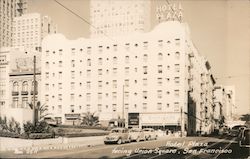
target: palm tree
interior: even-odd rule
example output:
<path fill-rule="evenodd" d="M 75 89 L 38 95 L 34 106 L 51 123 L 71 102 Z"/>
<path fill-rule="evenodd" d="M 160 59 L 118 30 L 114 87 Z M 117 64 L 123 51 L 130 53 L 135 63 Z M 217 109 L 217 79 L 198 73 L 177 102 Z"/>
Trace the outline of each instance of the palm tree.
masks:
<path fill-rule="evenodd" d="M 94 115 L 96 114 L 94 113 L 87 112 L 87 114 L 86 112 L 82 119 L 81 125 L 94 126 L 98 126 L 99 124 L 99 117 Z"/>
<path fill-rule="evenodd" d="M 41 105 L 41 103 L 42 102 L 38 101 L 35 107 L 35 110 L 34 109 L 33 103 L 28 103 L 29 107 L 35 111 L 35 112 L 34 117 L 35 118 L 34 123 L 35 121 L 34 125 L 35 124 L 39 121 L 41 120 L 48 115 L 49 115 L 48 113 L 44 114 L 48 109 L 47 109 L 45 104 Z"/>

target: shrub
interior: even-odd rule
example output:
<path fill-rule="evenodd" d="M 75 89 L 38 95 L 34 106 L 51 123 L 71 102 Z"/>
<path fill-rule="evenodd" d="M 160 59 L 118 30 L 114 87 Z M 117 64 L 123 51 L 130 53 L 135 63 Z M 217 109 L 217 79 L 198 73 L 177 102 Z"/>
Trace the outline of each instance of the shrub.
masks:
<path fill-rule="evenodd" d="M 30 139 L 40 139 L 53 138 L 54 137 L 52 133 L 31 133 L 29 136 Z"/>
<path fill-rule="evenodd" d="M 25 125 L 24 123 L 24 130 L 26 134 L 37 133 L 49 133 L 50 131 L 50 126 L 44 121 L 40 121 L 42 122 L 37 122 L 35 126 L 33 123 L 29 122 L 28 121 Z"/>
<path fill-rule="evenodd" d="M 0 131 L 0 136 L 3 137 L 8 137 L 15 138 L 19 138 L 20 134 L 19 134 L 12 132 L 4 131 Z"/>
<path fill-rule="evenodd" d="M 61 134 L 57 134 L 57 135 L 65 137 L 82 137 L 97 136 L 101 136 L 108 135 L 108 133 L 106 132 L 102 132 L 98 133 L 73 133 Z"/>

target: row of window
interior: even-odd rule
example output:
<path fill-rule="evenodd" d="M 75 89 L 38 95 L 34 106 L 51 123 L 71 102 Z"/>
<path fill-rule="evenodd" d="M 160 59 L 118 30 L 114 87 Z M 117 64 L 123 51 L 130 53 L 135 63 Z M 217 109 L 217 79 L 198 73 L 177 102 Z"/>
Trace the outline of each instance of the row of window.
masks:
<path fill-rule="evenodd" d="M 109 93 L 104 93 L 98 92 L 98 101 L 101 101 L 103 98 L 104 95 L 107 99 L 109 97 Z M 157 98 L 161 99 L 163 96 L 163 91 L 161 90 L 157 90 Z M 142 94 L 143 99 L 147 99 L 148 97 L 148 91 L 143 91 Z M 91 93 L 86 93 L 86 101 L 89 102 L 91 101 Z M 130 99 L 129 98 L 129 96 L 130 92 L 126 92 L 128 91 L 124 92 L 125 101 L 126 100 Z M 117 92 L 113 92 L 111 93 L 112 95 L 112 99 L 115 100 L 117 99 Z M 178 90 L 174 90 L 174 93 L 175 97 L 179 97 L 180 95 L 180 91 Z M 75 99 L 75 95 L 76 94 L 72 93 L 70 95 L 70 100 L 73 102 Z M 61 102 L 62 102 L 62 94 L 58 94 L 58 101 Z M 49 102 L 49 96 L 47 93 L 45 96 L 45 101 L 48 102 Z M 139 94 L 136 92 L 134 92 L 133 95 L 136 96 Z M 82 98 L 82 95 L 80 94 L 77 96 L 80 98 Z M 168 91 L 165 93 L 168 95 L 171 93 Z M 56 97 L 52 95 L 52 98 L 54 98 Z"/>
<path fill-rule="evenodd" d="M 25 81 L 23 83 L 22 81 L 21 87 L 21 91 L 28 91 L 29 86 L 28 88 L 28 83 L 29 82 Z M 19 86 L 18 82 L 14 81 L 16 82 L 13 82 L 13 84 L 12 91 L 15 92 L 19 92 Z M 32 91 L 34 86 L 34 82 L 32 82 L 31 91 Z M 36 82 L 36 87 L 38 84 L 36 80 Z"/>
<path fill-rule="evenodd" d="M 109 85 L 109 82 L 108 81 L 104 83 L 103 81 L 98 81 L 98 87 L 99 89 L 103 87 L 104 84 Z M 124 81 L 124 85 L 125 87 L 129 87 L 131 82 L 129 79 L 125 79 Z M 162 86 L 163 82 L 163 78 L 157 78 L 157 82 L 158 86 Z M 142 81 L 143 86 L 147 86 L 148 85 L 148 81 L 147 78 L 143 78 Z M 76 87 L 76 82 L 71 82 L 70 85 L 71 90 L 74 90 Z M 91 81 L 87 81 L 86 84 L 86 89 L 91 89 Z M 117 80 L 113 80 L 112 82 L 112 86 L 113 88 L 117 88 Z M 175 77 L 174 80 L 175 84 L 179 84 L 180 82 L 180 77 Z M 62 84 L 63 83 L 58 83 L 58 90 L 59 90 L 63 89 Z M 49 83 L 46 83 L 45 86 L 45 90 L 48 91 L 49 91 Z M 137 84 L 138 82 L 139 81 L 136 80 L 132 81 L 133 83 Z M 56 84 L 51 84 L 53 90 L 55 86 L 55 85 Z M 170 82 L 170 78 L 166 78 L 167 82 Z M 80 88 L 82 86 L 82 82 L 80 82 L 79 84 Z"/>
<path fill-rule="evenodd" d="M 163 72 L 163 66 L 161 65 L 157 65 L 157 73 L 162 74 Z M 180 72 L 180 65 L 175 63 L 174 68 L 175 66 L 174 70 L 177 74 L 178 73 Z M 148 74 L 148 66 L 143 66 L 143 74 Z M 125 67 L 125 74 L 127 75 L 129 74 L 131 69 L 129 68 L 131 67 Z M 103 71 L 105 70 L 102 69 L 98 69 L 97 71 L 99 76 L 103 75 Z M 71 71 L 71 78 L 74 79 L 75 79 L 76 73 L 76 71 Z M 91 71 L 89 68 L 87 71 L 86 69 L 86 73 L 87 77 L 90 77 L 91 75 Z M 118 68 L 113 68 L 112 71 L 114 75 L 116 75 L 118 71 Z M 58 78 L 61 79 L 62 79 L 62 71 L 59 71 L 58 74 Z M 45 74 L 45 78 L 48 79 L 50 78 L 49 73 L 50 72 L 46 72 Z M 135 74 L 138 70 L 137 67 L 135 67 L 134 70 Z M 109 74 L 109 69 L 106 69 L 106 74 Z M 52 77 L 54 77 L 57 75 L 54 73 L 52 73 Z M 82 76 L 82 71 L 79 71 L 79 75 Z M 170 70 L 170 66 L 167 66 L 167 70 Z"/>
<path fill-rule="evenodd" d="M 104 106 L 105 109 L 109 109 L 109 105 L 107 105 L 97 104 L 97 106 L 98 112 L 102 112 Z M 179 111 L 180 108 L 179 103 L 180 102 L 174 102 L 174 112 Z M 163 109 L 163 103 L 157 103 L 156 106 L 159 111 Z M 76 108 L 76 106 L 74 105 L 70 105 L 70 112 L 74 113 Z M 146 103 L 142 103 L 142 107 L 144 111 L 146 111 L 148 107 L 148 104 Z M 112 111 L 116 112 L 117 110 L 117 104 L 112 104 Z M 58 113 L 62 113 L 62 105 L 58 105 L 57 109 Z M 124 107 L 126 110 L 127 112 L 129 109 L 129 105 L 130 104 L 126 103 L 125 102 Z M 90 103 L 89 105 L 88 103 L 86 106 L 87 111 L 89 111 L 91 107 Z M 137 104 L 135 104 L 133 105 L 134 109 L 137 109 L 138 108 Z M 80 105 L 78 108 L 78 110 L 82 110 L 83 106 Z M 166 108 L 169 108 L 170 104 L 168 102 L 166 105 Z M 52 111 L 56 110 L 55 109 L 54 105 L 53 107 L 52 105 Z"/>

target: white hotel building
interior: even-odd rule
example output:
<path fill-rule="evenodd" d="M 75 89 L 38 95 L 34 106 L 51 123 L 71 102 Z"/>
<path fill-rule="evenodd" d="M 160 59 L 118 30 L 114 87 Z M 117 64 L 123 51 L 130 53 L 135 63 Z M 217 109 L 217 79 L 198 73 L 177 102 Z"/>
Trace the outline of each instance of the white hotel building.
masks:
<path fill-rule="evenodd" d="M 71 122 L 85 112 L 95 112 L 99 115 L 101 123 L 108 123 L 109 120 L 123 118 L 128 119 L 128 113 L 138 113 L 139 126 L 155 126 L 159 128 L 172 128 L 179 129 L 181 124 L 183 128 L 187 128 L 187 119 L 184 112 L 187 112 L 187 95 L 188 87 L 187 83 L 188 71 L 187 72 L 188 63 L 187 40 L 189 35 L 185 25 L 175 21 L 171 21 L 158 25 L 153 31 L 146 33 L 140 33 L 128 36 L 118 37 L 113 40 L 101 38 L 97 39 L 87 39 L 67 40 L 64 36 L 60 34 L 48 36 L 44 39 L 42 47 L 43 49 L 42 55 L 41 100 L 48 105 L 49 113 L 58 120 L 65 124 Z"/>

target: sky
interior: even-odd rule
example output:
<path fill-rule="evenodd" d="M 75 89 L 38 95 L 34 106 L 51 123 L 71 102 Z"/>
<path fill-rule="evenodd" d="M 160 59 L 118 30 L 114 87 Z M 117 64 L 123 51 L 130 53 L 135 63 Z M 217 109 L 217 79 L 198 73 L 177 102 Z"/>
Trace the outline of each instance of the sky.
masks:
<path fill-rule="evenodd" d="M 236 93 L 235 100 L 235 108 L 233 109 L 233 113 L 240 114 L 250 113 L 250 0 L 168 0 L 171 2 L 181 2 L 183 8 L 184 20 L 189 25 L 191 33 L 191 37 L 200 54 L 205 56 L 209 61 L 212 67 L 212 72 L 216 80 L 216 85 L 234 85 Z M 28 0 L 28 12 L 37 12 L 51 17 L 58 26 L 58 32 L 62 33 L 69 39 L 76 39 L 82 37 L 89 38 L 89 25 L 59 5 L 53 0 Z M 61 3 L 88 21 L 89 21 L 89 0 L 57 0 Z M 152 0 L 152 5 L 154 6 L 166 4 L 166 0 Z M 154 25 L 155 21 L 153 20 L 152 24 Z M 153 19 L 156 15 L 152 15 Z"/>

